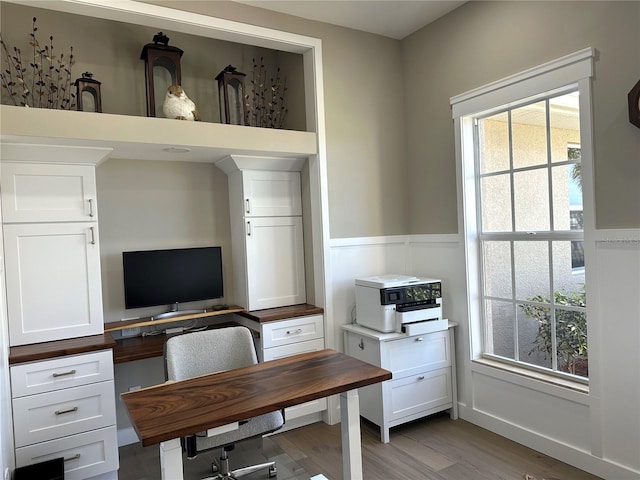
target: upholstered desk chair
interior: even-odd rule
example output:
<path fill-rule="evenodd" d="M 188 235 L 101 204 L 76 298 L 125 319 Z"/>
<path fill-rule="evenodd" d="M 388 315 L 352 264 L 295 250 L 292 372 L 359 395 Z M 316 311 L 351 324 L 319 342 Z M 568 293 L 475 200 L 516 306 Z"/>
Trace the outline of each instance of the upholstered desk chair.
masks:
<path fill-rule="evenodd" d="M 235 369 L 258 363 L 255 347 L 252 336 L 248 328 L 239 326 L 214 329 L 184 334 L 169 338 L 165 345 L 165 364 L 167 380 L 181 380 L 225 370 Z M 187 458 L 194 458 L 199 453 L 221 447 L 221 455 L 218 465 L 212 464 L 215 475 L 209 479 L 233 479 L 268 467 L 269 478 L 276 475 L 275 462 L 269 462 L 230 471 L 227 452 L 233 449 L 233 444 L 238 441 L 264 435 L 281 428 L 284 422 L 282 412 L 276 411 L 239 422 L 239 428 L 209 437 L 206 432 L 184 438 L 184 447 L 187 453 Z M 212 401 L 212 408 L 216 407 Z"/>

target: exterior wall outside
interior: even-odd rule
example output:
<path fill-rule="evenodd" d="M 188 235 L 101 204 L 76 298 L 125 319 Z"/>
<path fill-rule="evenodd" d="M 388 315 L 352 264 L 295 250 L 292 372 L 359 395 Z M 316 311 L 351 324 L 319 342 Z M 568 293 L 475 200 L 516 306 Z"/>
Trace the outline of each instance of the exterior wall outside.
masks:
<path fill-rule="evenodd" d="M 517 298 L 524 301 L 537 295 L 549 296 L 549 260 L 545 255 L 546 245 L 527 244 L 516 261 L 526 265 L 526 275 L 517 275 Z M 480 123 L 482 172 L 501 171 L 508 167 L 508 153 L 504 147 L 509 145 L 507 124 L 501 120 L 485 119 Z M 546 127 L 514 122 L 513 131 L 514 156 L 519 167 L 539 165 L 547 159 Z M 493 345 L 493 353 L 515 359 L 513 328 L 509 326 L 513 320 L 511 311 L 500 313 L 501 309 L 495 305 L 489 305 L 486 317 L 486 345 Z M 509 249 L 506 244 L 484 252 L 492 266 L 487 279 L 487 295 L 507 297 L 511 295 L 511 270 Z M 579 291 L 586 281 L 584 271 L 573 272 L 571 264 L 571 251 L 568 244 L 562 243 L 553 246 L 554 278 L 555 291 L 574 292 Z M 554 226 L 556 230 L 570 230 L 568 171 L 566 167 L 556 167 L 554 173 L 553 186 Z M 532 349 L 538 328 L 537 322 L 518 311 L 518 340 L 520 347 L 520 360 L 543 366 L 550 367 L 550 360 L 542 353 Z M 549 212 L 547 208 L 534 208 L 535 200 L 540 193 L 540 184 L 521 182 L 519 195 L 526 200 L 525 204 L 516 204 L 516 218 L 528 224 L 544 226 L 549 224 Z M 511 190 L 493 182 L 483 183 L 483 197 L 491 200 L 490 205 L 508 212 L 506 216 L 497 211 L 488 215 L 507 219 L 507 223 L 493 221 L 491 231 L 511 231 Z M 550 128 L 551 161 L 563 161 L 567 159 L 567 145 L 580 143 L 580 130 L 561 128 Z M 541 205 L 547 205 L 546 198 L 542 198 Z M 543 191 L 543 197 L 549 195 Z"/>

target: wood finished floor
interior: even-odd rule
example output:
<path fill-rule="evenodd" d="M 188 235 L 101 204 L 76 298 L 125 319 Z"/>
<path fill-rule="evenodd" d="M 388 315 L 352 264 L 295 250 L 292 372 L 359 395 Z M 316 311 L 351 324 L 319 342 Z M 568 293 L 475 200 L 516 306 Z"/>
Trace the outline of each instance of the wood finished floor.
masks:
<path fill-rule="evenodd" d="M 381 444 L 378 427 L 365 420 L 362 421 L 363 476 L 365 480 L 522 480 L 527 473 L 537 480 L 598 480 L 599 478 L 462 420 L 451 421 L 447 415 L 442 414 L 391 429 L 390 444 Z M 322 472 L 330 480 L 342 479 L 340 426 L 317 423 L 287 432 L 279 433 L 264 440 L 264 454 L 279 461 L 279 480 L 305 479 Z M 152 472 L 144 472 L 159 461 L 156 447 L 141 448 L 135 445 L 121 448 L 119 480 L 159 479 L 159 466 Z M 202 467 L 185 472 L 185 480 L 199 479 L 206 474 L 206 460 Z M 267 478 L 266 473 L 249 476 L 250 479 Z M 259 447 L 255 445 L 248 449 L 251 457 Z M 235 451 L 230 455 L 238 460 L 239 452 Z"/>

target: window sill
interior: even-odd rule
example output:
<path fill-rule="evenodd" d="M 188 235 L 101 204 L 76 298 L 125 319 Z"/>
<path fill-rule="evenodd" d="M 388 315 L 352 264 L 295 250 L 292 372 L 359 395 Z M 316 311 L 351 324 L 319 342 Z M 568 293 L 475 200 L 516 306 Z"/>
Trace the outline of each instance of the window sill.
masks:
<path fill-rule="evenodd" d="M 582 394 L 589 394 L 589 385 L 543 373 L 508 364 L 487 358 L 479 358 L 472 360 L 472 368 L 478 366 L 487 367 L 498 372 L 502 372 L 526 379 L 544 383 L 549 385 L 566 389 Z M 482 369 L 482 373 L 489 374 L 486 369 Z"/>

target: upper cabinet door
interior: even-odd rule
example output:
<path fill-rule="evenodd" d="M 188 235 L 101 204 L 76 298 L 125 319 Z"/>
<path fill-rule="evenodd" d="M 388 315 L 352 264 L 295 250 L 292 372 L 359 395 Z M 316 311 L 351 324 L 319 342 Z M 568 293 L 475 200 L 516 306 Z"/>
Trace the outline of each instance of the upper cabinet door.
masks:
<path fill-rule="evenodd" d="M 300 177 L 300 172 L 243 170 L 242 175 L 242 186 L 244 195 L 242 208 L 245 217 L 302 216 Z"/>
<path fill-rule="evenodd" d="M 97 221 L 95 170 L 94 166 L 78 165 L 39 164 L 3 162 L 1 166 L 0 185 L 2 196 L 2 213 L 4 223 L 16 223 Z"/>

